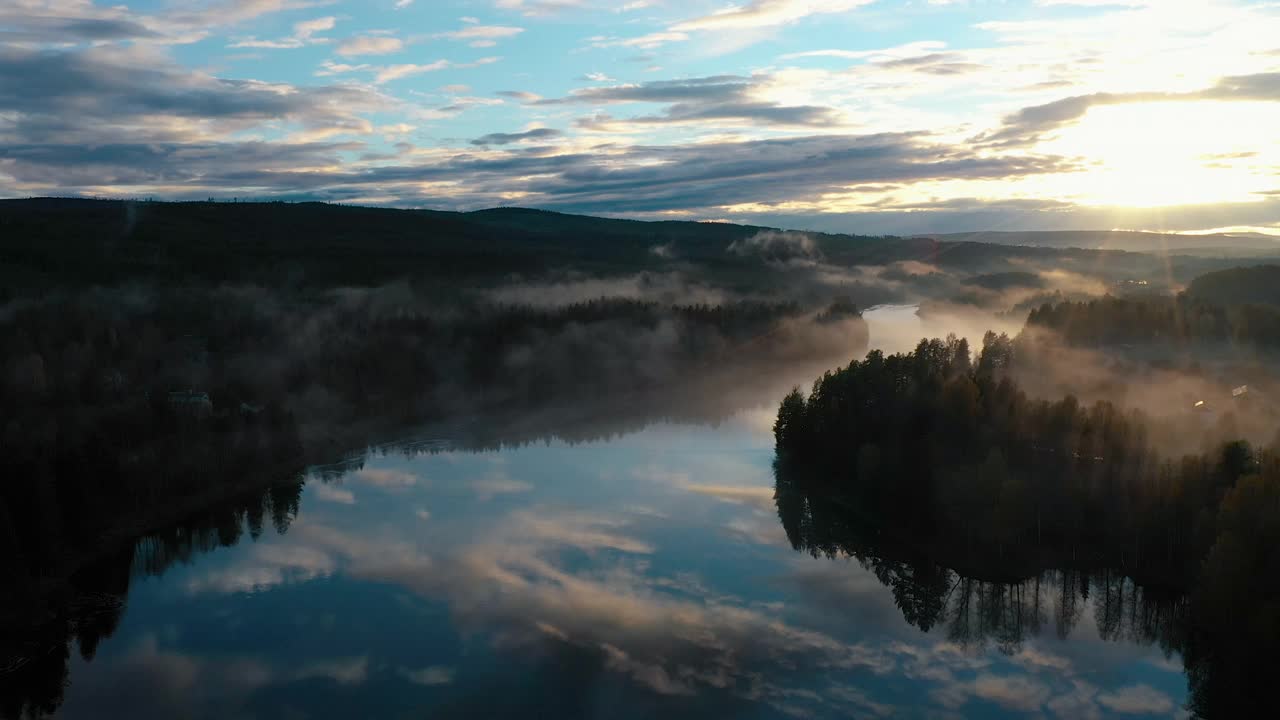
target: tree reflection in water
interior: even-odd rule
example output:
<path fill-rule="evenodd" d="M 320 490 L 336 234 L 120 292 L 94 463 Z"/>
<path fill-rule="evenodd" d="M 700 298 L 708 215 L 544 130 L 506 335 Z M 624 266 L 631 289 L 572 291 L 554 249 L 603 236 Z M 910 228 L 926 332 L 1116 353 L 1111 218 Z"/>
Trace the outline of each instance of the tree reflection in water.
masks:
<path fill-rule="evenodd" d="M 816 557 L 852 557 L 889 589 L 904 620 L 923 631 L 938 634 L 970 650 L 993 645 L 1008 656 L 1018 653 L 1027 639 L 1049 631 L 1066 640 L 1089 609 L 1101 640 L 1158 646 L 1167 657 L 1182 656 L 1190 691 L 1188 709 L 1199 717 L 1262 717 L 1273 704 L 1270 685 L 1277 665 L 1276 625 L 1280 620 L 1276 582 L 1276 520 L 1280 515 L 1280 476 L 1244 479 L 1224 500 L 1219 535 L 1195 580 L 1182 586 L 1143 582 L 1121 567 L 1082 558 L 1071 564 L 1052 548 L 1016 555 L 969 548 L 959 539 L 945 534 L 901 534 L 902 520 L 886 514 L 877 514 L 822 485 L 815 486 L 797 463 L 777 462 L 775 496 L 779 517 L 793 548 Z M 1026 560 L 1034 554 L 1043 560 L 1038 563 Z"/>

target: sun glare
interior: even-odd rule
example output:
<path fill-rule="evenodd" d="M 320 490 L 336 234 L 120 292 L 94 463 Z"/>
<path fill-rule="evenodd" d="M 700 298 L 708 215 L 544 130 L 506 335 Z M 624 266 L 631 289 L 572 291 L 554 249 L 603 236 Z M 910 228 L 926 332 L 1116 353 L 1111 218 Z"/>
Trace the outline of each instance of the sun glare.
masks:
<path fill-rule="evenodd" d="M 1280 126 L 1280 109 L 1275 104 L 1230 102 L 1170 102 L 1096 107 L 1077 124 L 1061 131 L 1056 138 L 1039 146 L 1042 151 L 1082 158 L 1092 166 L 1084 172 L 1061 176 L 1063 192 L 1089 205 L 1144 207 L 1250 201 L 1260 199 L 1257 193 L 1275 189 L 1275 180 L 1268 170 L 1276 166 L 1280 151 L 1275 128 Z"/>

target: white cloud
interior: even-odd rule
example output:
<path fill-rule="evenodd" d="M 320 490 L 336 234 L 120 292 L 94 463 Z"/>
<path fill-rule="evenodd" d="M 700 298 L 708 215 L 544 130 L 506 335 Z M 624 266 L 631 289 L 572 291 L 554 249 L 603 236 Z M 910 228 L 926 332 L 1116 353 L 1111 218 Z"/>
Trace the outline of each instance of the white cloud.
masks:
<path fill-rule="evenodd" d="M 193 578 L 187 583 L 186 590 L 192 594 L 207 593 L 239 593 L 258 592 L 289 583 L 300 583 L 330 575 L 336 570 L 336 562 L 328 552 L 307 546 L 258 545 L 244 561 L 230 568 L 215 569 Z"/>
<path fill-rule="evenodd" d="M 737 504 L 745 504 L 769 512 L 774 512 L 776 508 L 773 489 L 766 487 L 743 487 L 723 485 L 709 485 L 687 484 L 685 489 L 696 494 L 713 497 L 726 502 Z"/>
<path fill-rule="evenodd" d="M 1098 703 L 1115 713 L 1128 714 L 1154 714 L 1167 715 L 1175 709 L 1175 703 L 1164 693 L 1148 685 L 1139 684 L 1100 694 L 1096 698 Z"/>
<path fill-rule="evenodd" d="M 353 493 L 349 490 L 341 488 L 325 483 L 320 483 L 315 486 L 315 495 L 320 500 L 339 504 L 352 505 L 356 503 L 356 499 Z"/>
<path fill-rule="evenodd" d="M 458 30 L 441 33 L 436 37 L 457 41 L 467 42 L 472 47 L 490 47 L 496 45 L 498 40 L 513 37 L 524 32 L 524 28 L 509 26 L 497 26 L 470 24 Z"/>
<path fill-rule="evenodd" d="M 482 501 L 488 501 L 500 495 L 517 494 L 527 493 L 533 490 L 533 486 L 526 482 L 513 479 L 502 470 L 498 470 L 485 477 L 472 480 L 468 483 L 468 487 L 474 492 L 477 498 Z"/>
<path fill-rule="evenodd" d="M 422 64 L 371 65 L 367 64 L 354 65 L 324 61 L 316 72 L 316 76 L 329 76 L 350 73 L 369 73 L 373 75 L 375 84 L 382 85 L 399 79 L 425 73 L 441 71 L 455 65 L 446 60 L 439 60 L 432 63 Z"/>
<path fill-rule="evenodd" d="M 353 473 L 353 477 L 367 484 L 384 489 L 407 488 L 418 484 L 420 479 L 418 475 L 408 471 L 386 468 L 363 468 Z M 405 126 L 406 130 L 411 130 L 413 126 Z"/>
<path fill-rule="evenodd" d="M 238 48 L 261 48 L 284 49 L 303 47 L 307 45 L 321 44 L 329 42 L 327 38 L 317 37 L 317 33 L 332 30 L 336 24 L 336 17 L 328 16 L 295 23 L 294 32 L 291 36 L 274 40 L 261 40 L 254 37 L 243 38 L 232 43 L 227 47 Z"/>
<path fill-rule="evenodd" d="M 752 28 L 771 27 L 795 22 L 813 15 L 843 13 L 874 2 L 874 0 L 753 0 L 743 5 L 732 6 L 714 13 L 676 23 L 672 29 L 678 31 L 709 30 L 739 30 Z"/>
<path fill-rule="evenodd" d="M 345 57 L 368 55 L 380 55 L 389 54 L 401 51 L 404 46 L 404 42 L 398 38 L 383 36 L 359 36 L 345 41 L 337 47 L 336 52 Z"/>

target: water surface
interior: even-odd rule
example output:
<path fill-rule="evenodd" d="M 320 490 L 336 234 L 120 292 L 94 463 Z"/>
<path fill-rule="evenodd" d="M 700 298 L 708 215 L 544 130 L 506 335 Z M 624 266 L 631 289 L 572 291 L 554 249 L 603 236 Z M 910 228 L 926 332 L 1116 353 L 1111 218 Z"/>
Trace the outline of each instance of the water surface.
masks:
<path fill-rule="evenodd" d="M 1005 583 L 978 580 L 944 569 L 925 579 L 910 567 L 795 549 L 775 500 L 770 401 L 713 425 L 657 423 L 614 439 L 572 444 L 557 439 L 479 453 L 453 448 L 448 437 L 410 448 L 390 447 L 346 468 L 313 471 L 296 503 L 255 538 L 247 532 L 174 564 L 164 543 L 139 546 L 124 614 L 90 660 L 73 651 L 60 716 L 68 718 L 547 717 L 1020 717 L 1175 716 L 1187 700 L 1181 661 L 1144 628 L 1128 581 L 1055 572 Z M 922 614 L 917 606 L 929 587 L 941 611 Z"/>

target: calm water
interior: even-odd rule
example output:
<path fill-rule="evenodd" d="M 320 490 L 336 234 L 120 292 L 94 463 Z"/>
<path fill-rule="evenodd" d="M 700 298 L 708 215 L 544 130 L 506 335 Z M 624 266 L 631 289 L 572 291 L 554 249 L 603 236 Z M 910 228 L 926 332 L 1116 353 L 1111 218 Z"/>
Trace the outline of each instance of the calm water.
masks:
<path fill-rule="evenodd" d="M 770 406 L 740 413 L 716 426 L 660 424 L 608 441 L 571 445 L 557 441 L 492 452 L 382 453 L 334 478 L 310 478 L 287 533 L 273 531 L 201 554 L 160 574 L 133 578 L 121 623 L 88 663 L 73 652 L 61 716 L 69 718 L 544 717 L 948 717 L 1180 715 L 1187 685 L 1178 655 L 1169 656 L 1111 607 L 1114 587 L 1081 590 L 1078 579 L 1054 573 L 1012 586 L 967 582 L 947 572 L 945 610 L 933 624 L 911 613 L 909 573 L 875 572 L 854 559 L 818 557 L 793 549 L 774 502 Z"/>

